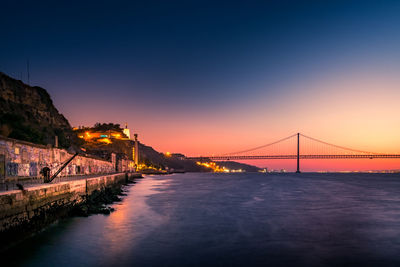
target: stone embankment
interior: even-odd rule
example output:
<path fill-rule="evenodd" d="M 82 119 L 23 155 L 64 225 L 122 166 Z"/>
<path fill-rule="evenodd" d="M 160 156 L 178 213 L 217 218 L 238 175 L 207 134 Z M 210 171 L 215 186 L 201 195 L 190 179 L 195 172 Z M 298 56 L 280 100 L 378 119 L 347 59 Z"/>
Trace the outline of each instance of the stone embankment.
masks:
<path fill-rule="evenodd" d="M 55 184 L 44 184 L 22 190 L 15 190 L 0 193 L 0 238 L 3 242 L 0 246 L 3 247 L 9 243 L 20 239 L 34 232 L 39 230 L 60 218 L 73 214 L 84 215 L 94 212 L 102 212 L 107 213 L 102 204 L 107 204 L 116 199 L 116 194 L 121 193 L 121 185 L 140 177 L 142 174 L 132 173 L 121 173 L 117 174 L 107 175 L 90 178 L 57 183 Z"/>
<path fill-rule="evenodd" d="M 51 175 L 55 173 L 61 166 L 73 156 L 73 153 L 69 153 L 67 150 L 53 147 L 35 144 L 23 141 L 0 136 L 0 182 L 5 181 L 22 180 L 26 178 L 33 179 L 39 178 L 42 167 L 50 167 Z M 81 175 L 98 175 L 106 173 L 123 172 L 133 172 L 135 169 L 133 161 L 128 159 L 117 159 L 116 154 L 112 152 L 109 161 L 89 155 L 79 155 L 73 159 L 67 167 L 63 169 L 59 176 L 63 177 Z"/>

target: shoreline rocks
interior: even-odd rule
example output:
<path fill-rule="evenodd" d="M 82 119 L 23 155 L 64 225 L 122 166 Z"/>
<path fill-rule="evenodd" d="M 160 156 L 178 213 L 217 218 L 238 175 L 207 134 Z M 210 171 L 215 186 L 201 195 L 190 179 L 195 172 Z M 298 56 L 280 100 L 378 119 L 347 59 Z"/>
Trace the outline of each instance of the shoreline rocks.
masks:
<path fill-rule="evenodd" d="M 1 252 L 47 227 L 58 220 L 74 216 L 88 216 L 92 214 L 110 214 L 113 210 L 113 208 L 106 206 L 122 200 L 119 195 L 123 193 L 122 187 L 140 176 L 138 175 L 117 174 L 112 175 L 66 182 L 62 183 L 41 185 L 35 188 L 30 188 L 24 192 L 17 190 L 7 192 L 0 195 L 0 240 L 2 240 L 0 247 Z"/>

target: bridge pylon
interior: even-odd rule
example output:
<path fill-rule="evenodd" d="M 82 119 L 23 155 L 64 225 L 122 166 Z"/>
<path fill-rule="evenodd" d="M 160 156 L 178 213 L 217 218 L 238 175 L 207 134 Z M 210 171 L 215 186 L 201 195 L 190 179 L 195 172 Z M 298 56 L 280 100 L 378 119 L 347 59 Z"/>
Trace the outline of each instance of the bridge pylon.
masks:
<path fill-rule="evenodd" d="M 284 159 L 294 161 L 292 160 L 297 160 L 297 168 L 294 173 L 300 173 L 300 160 L 311 159 L 309 160 L 322 159 L 400 159 L 400 154 L 390 154 L 376 153 L 354 149 L 329 143 L 300 133 L 296 133 L 289 136 L 264 145 L 223 155 L 213 156 L 187 157 L 189 159 L 199 161 L 207 160 L 208 161 L 213 160 L 217 161 L 230 160 L 259 160 L 263 159 L 268 160 L 279 160 Z M 266 148 L 272 148 L 265 152 L 257 155 L 253 154 L 245 154 L 247 153 Z M 302 153 L 300 153 L 300 135 L 302 139 Z M 297 154 L 295 150 L 295 139 L 297 135 Z M 281 145 L 285 140 L 287 142 Z"/>
<path fill-rule="evenodd" d="M 297 133 L 297 168 L 296 173 L 300 173 L 300 133 Z"/>

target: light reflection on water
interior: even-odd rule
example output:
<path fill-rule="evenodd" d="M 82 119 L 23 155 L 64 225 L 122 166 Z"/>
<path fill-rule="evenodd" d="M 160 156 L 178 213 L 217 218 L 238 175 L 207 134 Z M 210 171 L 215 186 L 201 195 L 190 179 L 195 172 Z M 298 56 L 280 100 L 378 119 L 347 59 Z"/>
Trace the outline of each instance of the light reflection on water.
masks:
<path fill-rule="evenodd" d="M 109 215 L 95 215 L 84 218 L 70 218 L 52 226 L 14 249 L 13 253 L 18 255 L 13 260 L 15 264 L 29 266 L 219 266 L 336 266 L 340 265 L 363 266 L 400 266 L 400 176 L 395 174 L 390 175 L 376 174 L 291 174 L 277 175 L 255 174 L 227 174 L 191 173 L 167 176 L 149 176 L 128 187 L 128 195 L 120 202 L 112 205 L 117 210 Z"/>
<path fill-rule="evenodd" d="M 136 184 L 132 191 L 130 190 L 129 194 L 120 205 L 116 205 L 116 211 L 110 215 L 104 226 L 104 240 L 108 245 L 107 254 L 112 255 L 114 259 L 118 259 L 122 253 L 135 246 L 137 241 L 146 236 L 147 232 L 166 221 L 167 218 L 153 211 L 146 203 L 146 198 L 156 193 L 155 188 L 159 188 L 168 184 L 169 180 L 157 180 L 149 178 Z"/>

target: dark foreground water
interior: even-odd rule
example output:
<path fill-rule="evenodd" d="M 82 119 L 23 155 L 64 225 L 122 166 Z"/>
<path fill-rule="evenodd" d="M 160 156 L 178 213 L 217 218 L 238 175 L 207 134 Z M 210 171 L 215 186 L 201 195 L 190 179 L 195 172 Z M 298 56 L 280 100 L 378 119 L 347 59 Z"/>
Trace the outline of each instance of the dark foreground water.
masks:
<path fill-rule="evenodd" d="M 380 174 L 287 174 L 281 175 L 259 174 L 179 174 L 167 176 L 148 176 L 134 185 L 127 187 L 128 195 L 119 203 L 112 205 L 117 210 L 110 215 L 94 215 L 87 218 L 72 218 L 61 221 L 9 251 L 1 260 L 3 266 L 15 264 L 30 266 L 400 266 L 400 176 Z"/>

